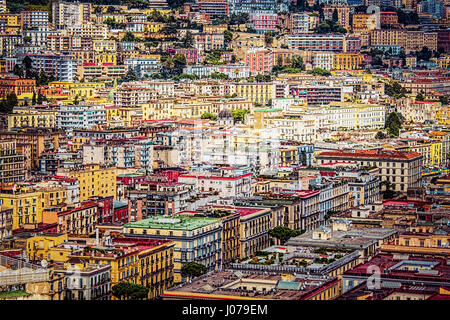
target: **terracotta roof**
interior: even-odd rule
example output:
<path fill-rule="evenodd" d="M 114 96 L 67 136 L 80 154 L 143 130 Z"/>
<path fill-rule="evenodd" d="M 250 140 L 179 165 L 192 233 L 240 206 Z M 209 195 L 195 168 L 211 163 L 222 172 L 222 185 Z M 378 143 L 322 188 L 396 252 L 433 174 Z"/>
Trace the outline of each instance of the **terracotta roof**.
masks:
<path fill-rule="evenodd" d="M 348 158 L 367 158 L 372 159 L 376 158 L 380 159 L 384 158 L 399 159 L 411 159 L 422 156 L 420 155 L 422 154 L 415 152 L 389 151 L 366 150 L 355 150 L 351 151 L 325 151 L 320 153 L 317 157 L 334 157 L 343 158 L 341 157 Z"/>

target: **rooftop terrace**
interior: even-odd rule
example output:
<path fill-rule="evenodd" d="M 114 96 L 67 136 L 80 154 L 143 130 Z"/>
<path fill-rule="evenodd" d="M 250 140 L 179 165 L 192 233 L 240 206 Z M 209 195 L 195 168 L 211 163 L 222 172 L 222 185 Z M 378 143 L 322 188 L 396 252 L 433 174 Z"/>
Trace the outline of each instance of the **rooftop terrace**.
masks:
<path fill-rule="evenodd" d="M 190 230 L 189 231 L 197 229 L 211 224 L 221 220 L 216 218 L 196 217 L 189 217 L 183 216 L 171 217 L 159 215 L 154 217 L 145 219 L 135 222 L 128 223 L 123 226 L 126 228 L 138 228 L 161 229 Z"/>

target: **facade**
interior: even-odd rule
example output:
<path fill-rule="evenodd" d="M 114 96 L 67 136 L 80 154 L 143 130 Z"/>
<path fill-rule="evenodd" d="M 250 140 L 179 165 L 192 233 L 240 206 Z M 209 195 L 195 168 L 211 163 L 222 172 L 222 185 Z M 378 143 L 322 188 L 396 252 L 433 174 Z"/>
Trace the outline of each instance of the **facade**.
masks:
<path fill-rule="evenodd" d="M 149 299 L 154 299 L 159 298 L 160 294 L 174 283 L 174 242 L 160 239 L 153 240 L 149 239 L 127 238 L 118 238 L 112 243 L 104 247 L 89 246 L 84 250 L 75 251 L 70 257 L 88 263 L 110 266 L 111 277 L 110 279 L 112 287 L 120 282 L 126 282 L 143 285 L 149 288 Z"/>
<path fill-rule="evenodd" d="M 13 222 L 13 210 L 9 208 L 0 207 L 0 241 L 4 239 L 12 236 Z"/>
<path fill-rule="evenodd" d="M 419 187 L 421 183 L 421 164 L 422 154 L 414 152 L 405 152 L 393 151 L 395 152 L 383 151 L 355 150 L 353 152 L 345 151 L 327 151 L 319 153 L 316 157 L 319 164 L 323 164 L 332 161 L 340 161 L 355 162 L 362 166 L 372 166 L 380 169 L 379 177 L 381 181 L 388 181 L 394 185 L 394 191 L 406 192 L 408 188 Z"/>
<path fill-rule="evenodd" d="M 56 267 L 54 272 L 65 276 L 66 284 L 66 300 L 111 300 L 111 266 L 107 265 L 90 264 L 82 263 L 78 260 L 72 259 L 63 265 Z"/>
<path fill-rule="evenodd" d="M 170 217 L 159 215 L 139 221 L 130 223 L 124 225 L 124 233 L 129 237 L 139 237 L 153 239 L 158 239 L 162 237 L 175 242 L 174 255 L 174 282 L 179 282 L 186 277 L 181 274 L 181 269 L 184 264 L 192 261 L 200 263 L 207 267 L 207 271 L 217 270 L 221 265 L 222 226 L 220 219 L 210 218 L 202 218 L 178 217 L 174 216 Z"/>
<path fill-rule="evenodd" d="M 2 141 L 0 144 L 0 183 L 8 183 L 21 182 L 25 180 L 25 156 L 17 152 L 16 141 Z"/>
<path fill-rule="evenodd" d="M 6 97 L 9 93 L 14 92 L 18 97 L 26 95 L 30 96 L 36 89 L 36 80 L 32 79 L 25 79 L 14 77 L 7 77 L 5 78 L 0 78 L 0 97 L 2 98 Z"/>
<path fill-rule="evenodd" d="M 48 27 L 49 22 L 48 11 L 21 11 L 20 16 L 21 14 L 21 24 L 22 30 L 24 30 L 42 27 Z"/>
<path fill-rule="evenodd" d="M 98 165 L 85 165 L 83 168 L 71 170 L 65 169 L 58 170 L 57 175 L 72 179 L 77 179 L 79 183 L 79 200 L 83 201 L 87 200 L 91 197 L 96 197 L 112 196 L 116 199 L 116 184 L 117 168 L 113 167 L 102 167 Z"/>

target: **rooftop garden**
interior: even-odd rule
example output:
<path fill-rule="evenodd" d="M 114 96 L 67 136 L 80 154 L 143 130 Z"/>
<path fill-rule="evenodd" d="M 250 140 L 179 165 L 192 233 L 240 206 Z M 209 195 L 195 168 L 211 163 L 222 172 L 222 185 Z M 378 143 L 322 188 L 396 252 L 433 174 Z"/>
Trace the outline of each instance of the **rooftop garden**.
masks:
<path fill-rule="evenodd" d="M 20 297 L 26 296 L 30 296 L 31 294 L 23 290 L 14 290 L 12 291 L 0 292 L 0 299 Z"/>

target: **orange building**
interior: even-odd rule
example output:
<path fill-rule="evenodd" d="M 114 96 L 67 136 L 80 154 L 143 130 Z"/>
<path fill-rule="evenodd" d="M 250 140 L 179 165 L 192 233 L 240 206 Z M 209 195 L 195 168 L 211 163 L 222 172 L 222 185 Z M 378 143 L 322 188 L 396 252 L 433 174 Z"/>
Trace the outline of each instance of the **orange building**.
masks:
<path fill-rule="evenodd" d="M 0 78 L 0 98 L 6 97 L 10 92 L 14 92 L 17 96 L 21 95 L 25 93 L 34 93 L 36 86 L 36 81 L 33 79 L 24 79 L 17 77 L 7 77 L 5 78 Z"/>
<path fill-rule="evenodd" d="M 398 16 L 396 12 L 380 12 L 380 21 L 381 25 L 394 25 L 398 24 Z"/>

